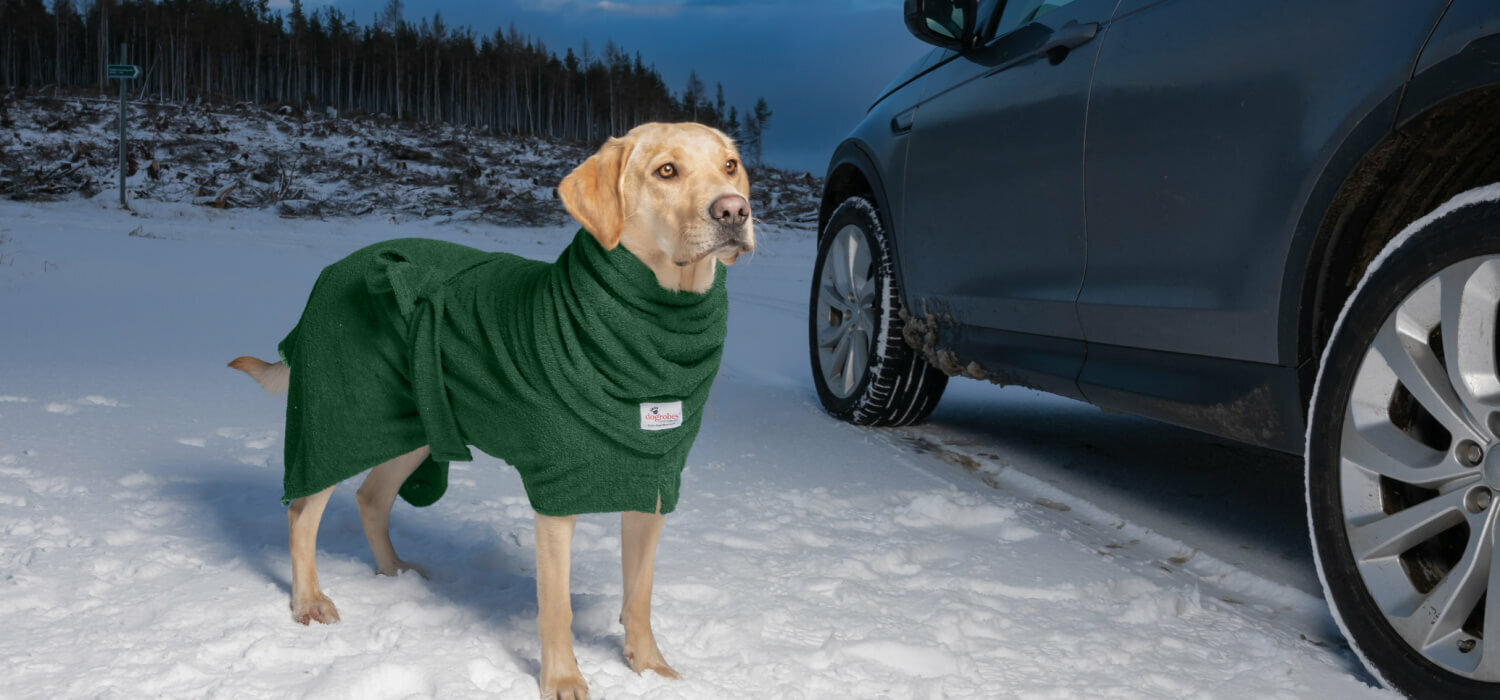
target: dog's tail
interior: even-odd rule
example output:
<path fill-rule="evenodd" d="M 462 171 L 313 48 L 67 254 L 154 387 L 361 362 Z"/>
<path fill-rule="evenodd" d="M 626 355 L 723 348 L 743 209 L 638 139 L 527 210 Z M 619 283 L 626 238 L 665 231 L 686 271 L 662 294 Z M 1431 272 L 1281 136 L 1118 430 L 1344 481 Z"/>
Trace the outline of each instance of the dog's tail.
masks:
<path fill-rule="evenodd" d="M 289 386 L 290 370 L 286 364 L 279 362 L 272 364 L 254 357 L 246 356 L 241 356 L 228 363 L 229 367 L 242 371 L 259 383 L 266 392 L 273 395 L 287 392 Z"/>

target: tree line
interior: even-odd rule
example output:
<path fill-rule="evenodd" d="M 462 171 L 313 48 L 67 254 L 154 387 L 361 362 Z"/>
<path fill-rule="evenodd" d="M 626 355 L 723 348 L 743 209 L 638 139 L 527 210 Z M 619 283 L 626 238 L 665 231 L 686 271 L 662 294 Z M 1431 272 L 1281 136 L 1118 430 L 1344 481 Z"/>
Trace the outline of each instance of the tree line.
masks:
<path fill-rule="evenodd" d="M 508 133 L 597 142 L 648 121 L 698 121 L 721 129 L 739 139 L 747 157 L 758 163 L 762 138 L 773 114 L 763 98 L 744 113 L 726 103 L 720 83 L 712 96 L 694 71 L 680 94 L 670 90 L 655 67 L 611 41 L 595 53 L 585 41 L 579 53 L 569 47 L 562 56 L 512 26 L 486 34 L 445 24 L 439 11 L 414 23 L 405 19 L 401 0 L 389 0 L 373 22 L 364 25 L 330 5 L 307 13 L 299 0 L 285 13 L 270 9 L 267 0 L 51 0 L 0 0 L 0 89 L 93 88 L 113 92 L 104 70 L 110 62 L 139 64 L 144 75 L 126 85 L 133 97 L 167 102 L 210 101 L 388 115 L 396 119 L 460 124 Z M 128 43 L 128 55 L 120 56 L 120 43 Z"/>

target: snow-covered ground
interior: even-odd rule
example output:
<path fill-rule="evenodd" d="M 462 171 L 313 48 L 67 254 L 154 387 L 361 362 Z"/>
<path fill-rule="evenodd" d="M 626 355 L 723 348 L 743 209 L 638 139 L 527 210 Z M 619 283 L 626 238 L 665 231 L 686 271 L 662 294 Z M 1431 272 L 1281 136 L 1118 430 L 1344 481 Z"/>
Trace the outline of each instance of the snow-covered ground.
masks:
<path fill-rule="evenodd" d="M 955 380 L 931 425 L 899 430 L 864 430 L 831 420 L 818 407 L 807 368 L 805 308 L 813 249 L 810 231 L 761 227 L 761 250 L 730 272 L 731 322 L 725 360 L 657 559 L 656 636 L 684 681 L 632 675 L 621 657 L 618 517 L 583 516 L 574 543 L 573 599 L 577 658 L 596 698 L 1381 698 L 1340 639 L 1317 590 L 1305 543 L 1296 460 L 1023 390 Z M 0 203 L 0 662 L 0 697 L 535 698 L 538 660 L 531 514 L 515 472 L 490 457 L 454 466 L 449 495 L 427 510 L 398 505 L 392 523 L 397 550 L 434 576 L 376 577 L 348 485 L 336 491 L 319 536 L 321 582 L 344 616 L 341 625 L 304 627 L 291 622 L 287 606 L 290 569 L 280 487 L 283 398 L 267 396 L 224 362 L 242 353 L 271 357 L 321 267 L 366 243 L 395 236 L 427 236 L 550 259 L 567 243 L 570 227 L 500 229 L 475 223 L 393 223 L 386 216 L 320 222 L 157 202 L 137 203 L 138 216 L 115 209 L 109 192 L 90 200 L 45 204 Z"/>
<path fill-rule="evenodd" d="M 557 183 L 590 153 L 586 144 L 542 137 L 499 133 L 486 128 L 394 121 L 390 117 L 262 108 L 252 105 L 181 104 L 134 101 L 129 105 L 128 190 L 132 201 L 188 202 L 207 207 L 269 209 L 286 216 L 310 218 L 372 214 L 496 225 L 556 225 L 569 219 L 553 192 Z M 60 96 L 20 96 L 0 91 L 0 200 L 53 201 L 118 189 L 118 102 L 83 90 Z M 759 220 L 789 225 L 814 225 L 821 181 L 811 175 L 754 166 L 752 199 Z"/>

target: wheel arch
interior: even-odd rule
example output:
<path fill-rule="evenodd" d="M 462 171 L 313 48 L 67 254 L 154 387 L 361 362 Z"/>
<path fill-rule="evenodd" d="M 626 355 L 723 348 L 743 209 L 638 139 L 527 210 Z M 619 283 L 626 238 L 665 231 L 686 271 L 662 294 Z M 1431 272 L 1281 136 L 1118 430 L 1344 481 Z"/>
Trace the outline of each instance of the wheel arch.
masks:
<path fill-rule="evenodd" d="M 820 243 L 829 219 L 840 204 L 852 196 L 866 196 L 873 201 L 881 225 L 887 233 L 896 282 L 904 303 L 910 300 L 905 298 L 910 291 L 906 288 L 900 253 L 901 243 L 894 203 L 888 193 L 884 180 L 868 145 L 857 138 L 850 138 L 839 145 L 830 161 L 820 205 L 818 223 L 818 239 Z"/>
<path fill-rule="evenodd" d="M 1311 397 L 1318 363 L 1340 311 L 1377 253 L 1407 225 L 1461 192 L 1500 180 L 1500 122 L 1476 116 L 1500 114 L 1500 70 L 1494 70 L 1493 81 L 1474 89 L 1448 94 L 1432 93 L 1430 83 L 1447 71 L 1427 71 L 1408 84 L 1404 92 L 1391 95 L 1351 132 L 1325 172 L 1300 220 L 1294 253 L 1285 283 L 1301 287 L 1283 295 L 1285 338 L 1296 338 L 1296 359 L 1304 409 Z M 1296 323 L 1295 332 L 1285 327 L 1286 322 Z M 1465 60 L 1463 53 L 1449 61 Z"/>
<path fill-rule="evenodd" d="M 826 177 L 819 210 L 818 229 L 820 238 L 828 221 L 839 204 L 852 196 L 869 196 L 874 202 L 883 227 L 888 231 L 893 231 L 890 209 L 882 180 L 866 147 L 858 140 L 850 139 L 842 143 L 836 150 L 830 164 Z"/>

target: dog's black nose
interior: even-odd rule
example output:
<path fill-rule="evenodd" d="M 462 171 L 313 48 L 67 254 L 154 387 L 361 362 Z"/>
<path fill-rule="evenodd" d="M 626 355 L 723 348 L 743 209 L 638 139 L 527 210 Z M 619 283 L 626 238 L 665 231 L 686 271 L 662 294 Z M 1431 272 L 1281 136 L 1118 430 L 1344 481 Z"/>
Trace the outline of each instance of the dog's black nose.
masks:
<path fill-rule="evenodd" d="M 750 218 L 750 206 L 748 202 L 743 196 L 736 194 L 722 195 L 714 201 L 710 208 L 710 216 L 722 226 L 728 227 L 742 225 Z"/>

